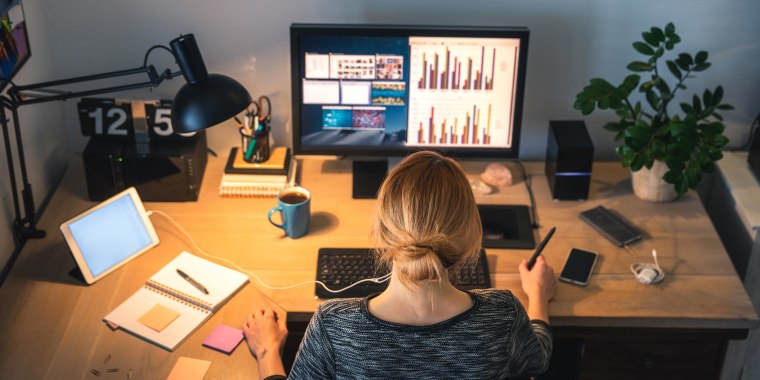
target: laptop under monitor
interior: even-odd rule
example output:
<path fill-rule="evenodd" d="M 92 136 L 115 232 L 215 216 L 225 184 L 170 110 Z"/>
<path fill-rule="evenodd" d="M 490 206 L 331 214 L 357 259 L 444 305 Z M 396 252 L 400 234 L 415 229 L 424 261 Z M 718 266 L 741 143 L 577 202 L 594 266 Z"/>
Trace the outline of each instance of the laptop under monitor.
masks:
<path fill-rule="evenodd" d="M 139 196 L 135 188 L 131 187 L 119 193 L 60 225 L 60 229 L 81 272 L 84 281 L 88 284 L 92 284 L 158 244 L 159 239 Z"/>

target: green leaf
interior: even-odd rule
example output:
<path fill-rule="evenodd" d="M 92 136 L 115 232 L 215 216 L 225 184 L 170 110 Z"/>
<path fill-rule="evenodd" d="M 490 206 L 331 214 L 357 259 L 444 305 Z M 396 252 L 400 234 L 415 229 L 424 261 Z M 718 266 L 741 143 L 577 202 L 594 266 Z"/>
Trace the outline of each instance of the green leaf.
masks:
<path fill-rule="evenodd" d="M 722 115 L 719 114 L 714 112 L 712 115 L 712 116 L 721 121 L 723 121 L 724 120 L 722 116 Z"/>
<path fill-rule="evenodd" d="M 687 71 L 690 69 L 690 65 L 687 60 L 679 56 L 675 61 L 679 68 L 685 71 Z"/>
<path fill-rule="evenodd" d="M 631 74 L 626 77 L 618 88 L 620 90 L 624 92 L 626 96 L 634 89 L 637 87 L 640 80 L 640 76 L 636 74 Z"/>
<path fill-rule="evenodd" d="M 711 107 L 715 105 L 713 102 L 713 95 L 711 91 L 708 90 L 710 89 L 705 89 L 703 93 L 703 97 L 702 97 L 705 107 Z"/>
<path fill-rule="evenodd" d="M 725 130 L 725 126 L 722 123 L 718 122 L 713 122 L 708 124 L 704 124 L 700 127 L 702 127 L 703 132 L 716 135 L 721 133 Z"/>
<path fill-rule="evenodd" d="M 671 22 L 669 22 L 666 26 L 664 30 L 665 35 L 669 37 L 673 36 L 675 32 L 675 27 L 673 23 Z"/>
<path fill-rule="evenodd" d="M 706 62 L 705 63 L 697 64 L 694 66 L 693 70 L 697 72 L 700 72 L 705 70 L 711 66 L 711 64 Z"/>
<path fill-rule="evenodd" d="M 668 85 L 665 81 L 658 77 L 659 80 L 656 80 L 656 88 L 659 89 L 662 94 L 663 99 L 664 98 L 671 93 L 671 90 Z"/>
<path fill-rule="evenodd" d="M 705 51 L 699 51 L 696 55 L 694 59 L 696 64 L 701 64 L 706 62 L 708 57 L 708 53 Z"/>
<path fill-rule="evenodd" d="M 688 65 L 692 65 L 693 63 L 693 59 L 691 55 L 687 53 L 680 53 L 678 58 Z"/>
<path fill-rule="evenodd" d="M 674 170 L 670 170 L 664 174 L 663 179 L 664 180 L 668 183 L 674 184 L 675 183 L 679 182 L 682 175 L 679 171 Z"/>
<path fill-rule="evenodd" d="M 640 154 L 639 154 L 635 156 L 633 161 L 630 166 L 632 171 L 637 171 L 641 169 L 645 164 L 645 158 Z"/>
<path fill-rule="evenodd" d="M 715 90 L 713 98 L 714 98 L 714 105 L 719 105 L 722 100 L 724 94 L 722 86 L 718 86 Z"/>
<path fill-rule="evenodd" d="M 645 41 L 652 46 L 655 47 L 659 46 L 660 42 L 651 32 L 644 31 L 643 33 L 642 31 L 642 36 L 644 40 Z"/>
<path fill-rule="evenodd" d="M 670 35 L 670 40 L 673 44 L 677 44 L 681 42 L 681 39 L 679 35 L 674 33 L 671 37 Z"/>
<path fill-rule="evenodd" d="M 651 89 L 654 85 L 654 81 L 649 81 L 642 83 L 639 87 L 639 92 L 645 92 Z"/>
<path fill-rule="evenodd" d="M 669 40 L 665 42 L 665 48 L 668 50 L 672 50 L 674 47 L 674 43 L 671 41 Z"/>
<path fill-rule="evenodd" d="M 695 113 L 693 107 L 688 103 L 680 103 L 680 106 L 682 110 L 685 114 L 693 114 Z"/>
<path fill-rule="evenodd" d="M 734 107 L 728 104 L 721 104 L 715 107 L 718 109 L 723 110 L 733 110 L 734 108 Z"/>
<path fill-rule="evenodd" d="M 595 107 L 594 102 L 589 102 L 583 104 L 580 109 L 581 113 L 585 116 L 591 114 L 594 110 Z"/>
<path fill-rule="evenodd" d="M 689 182 L 687 177 L 685 176 L 681 176 L 678 181 L 674 184 L 677 194 L 682 195 L 686 193 L 689 189 Z"/>
<path fill-rule="evenodd" d="M 654 54 L 653 57 L 655 59 L 662 57 L 664 53 L 664 49 L 661 47 L 657 49 Z"/>
<path fill-rule="evenodd" d="M 694 93 L 692 101 L 692 105 L 696 113 L 698 114 L 702 112 L 702 108 L 701 103 L 699 97 L 695 94 Z"/>
<path fill-rule="evenodd" d="M 658 43 L 664 41 L 665 39 L 665 35 L 662 29 L 661 29 L 657 27 L 651 27 L 650 32 L 655 39 L 656 39 Z"/>
<path fill-rule="evenodd" d="M 634 160 L 636 155 L 634 151 L 626 145 L 621 145 L 616 148 L 616 153 L 620 156 L 623 167 L 630 167 Z"/>
<path fill-rule="evenodd" d="M 638 41 L 633 43 L 633 46 L 636 51 L 642 54 L 652 56 L 655 52 L 652 47 L 651 48 L 648 44 Z"/>
<path fill-rule="evenodd" d="M 658 109 L 659 105 L 660 99 L 653 90 L 649 89 L 651 90 L 646 91 L 646 99 L 651 108 L 656 109 Z"/>
<path fill-rule="evenodd" d="M 653 70 L 653 66 L 645 62 L 639 61 L 635 61 L 630 63 L 627 67 L 628 70 L 636 72 L 645 72 Z"/>
<path fill-rule="evenodd" d="M 652 147 L 651 149 L 653 158 L 656 159 L 662 159 L 665 155 L 667 152 L 667 148 L 666 144 L 662 141 L 657 139 L 652 142 Z"/>
<path fill-rule="evenodd" d="M 667 66 L 670 71 L 676 78 L 680 80 L 682 76 L 681 72 L 674 61 L 669 60 L 667 61 L 666 62 Z"/>

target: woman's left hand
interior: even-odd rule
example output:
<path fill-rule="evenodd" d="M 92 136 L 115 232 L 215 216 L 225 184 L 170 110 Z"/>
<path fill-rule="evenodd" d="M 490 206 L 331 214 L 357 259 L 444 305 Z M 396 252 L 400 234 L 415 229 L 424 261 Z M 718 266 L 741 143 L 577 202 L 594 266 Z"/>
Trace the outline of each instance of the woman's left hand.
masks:
<path fill-rule="evenodd" d="M 274 351 L 279 356 L 280 351 L 284 345 L 288 333 L 285 320 L 284 318 L 278 318 L 277 314 L 273 309 L 259 310 L 247 316 L 243 326 L 243 330 L 249 349 L 257 358 L 260 361 Z"/>

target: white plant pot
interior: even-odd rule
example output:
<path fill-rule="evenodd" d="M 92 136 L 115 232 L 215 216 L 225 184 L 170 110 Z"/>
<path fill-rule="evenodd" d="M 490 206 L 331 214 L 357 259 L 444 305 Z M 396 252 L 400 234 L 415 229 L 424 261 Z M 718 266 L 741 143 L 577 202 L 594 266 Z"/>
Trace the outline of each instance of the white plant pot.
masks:
<path fill-rule="evenodd" d="M 668 202 L 674 200 L 677 196 L 674 185 L 666 182 L 663 179 L 664 174 L 669 170 L 666 164 L 662 161 L 656 160 L 650 170 L 644 167 L 638 171 L 632 173 L 632 181 L 634 193 L 640 199 L 653 202 Z"/>

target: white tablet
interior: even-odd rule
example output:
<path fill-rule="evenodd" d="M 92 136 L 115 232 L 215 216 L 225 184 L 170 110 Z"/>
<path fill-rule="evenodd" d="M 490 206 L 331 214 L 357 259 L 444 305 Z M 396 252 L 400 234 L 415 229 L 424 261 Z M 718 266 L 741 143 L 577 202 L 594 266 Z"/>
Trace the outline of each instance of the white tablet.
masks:
<path fill-rule="evenodd" d="M 77 216 L 61 224 L 60 229 L 85 280 L 89 284 L 93 283 L 160 243 L 158 237 L 135 188 L 131 187 Z"/>

